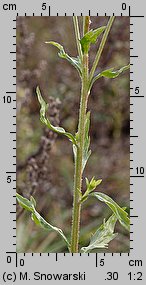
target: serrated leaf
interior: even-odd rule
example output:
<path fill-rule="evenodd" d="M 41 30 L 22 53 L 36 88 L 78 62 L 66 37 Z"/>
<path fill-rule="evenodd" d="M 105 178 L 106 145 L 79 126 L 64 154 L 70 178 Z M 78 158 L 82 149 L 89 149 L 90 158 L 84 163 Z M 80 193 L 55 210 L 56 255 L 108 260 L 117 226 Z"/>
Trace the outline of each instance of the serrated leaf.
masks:
<path fill-rule="evenodd" d="M 46 103 L 42 97 L 41 94 L 39 87 L 37 87 L 36 91 L 38 99 L 39 102 L 41 106 L 40 113 L 40 119 L 42 123 L 46 125 L 49 129 L 59 134 L 67 136 L 72 143 L 76 145 L 76 140 L 74 136 L 70 133 L 65 131 L 65 129 L 61 127 L 57 127 L 53 126 L 49 120 L 46 116 L 46 112 L 48 108 L 48 104 L 46 104 Z"/>
<path fill-rule="evenodd" d="M 90 142 L 89 130 L 90 124 L 90 113 L 89 111 L 86 115 L 85 128 L 85 137 L 84 141 L 83 156 L 82 167 L 82 171 L 83 171 L 89 158 L 91 154 L 91 150 L 89 150 Z"/>
<path fill-rule="evenodd" d="M 106 27 L 104 25 L 103 27 L 97 28 L 99 29 L 91 30 L 84 35 L 80 41 L 82 49 L 83 54 L 84 53 L 88 53 L 88 51 L 90 47 L 90 45 L 95 43 L 99 35 L 104 31 Z"/>
<path fill-rule="evenodd" d="M 45 43 L 50 44 L 58 48 L 59 50 L 59 54 L 58 52 L 59 57 L 60 57 L 67 60 L 69 62 L 77 69 L 80 75 L 82 74 L 81 63 L 80 59 L 78 56 L 77 58 L 71 57 L 65 52 L 63 46 L 56 42 L 50 41 Z"/>
<path fill-rule="evenodd" d="M 85 247 L 82 247 L 81 250 L 82 253 L 87 253 L 94 249 L 104 249 L 108 248 L 108 245 L 110 241 L 114 239 L 117 235 L 117 233 L 114 233 L 115 223 L 116 225 L 117 219 L 117 218 L 115 214 L 113 214 L 106 222 L 104 221 L 103 223 L 97 230 L 93 235 L 90 240 L 90 242 L 89 246 Z"/>
<path fill-rule="evenodd" d="M 108 70 L 103 71 L 95 76 L 92 80 L 91 86 L 90 87 L 92 86 L 95 81 L 102 77 L 110 78 L 114 78 L 113 79 L 117 77 L 122 73 L 130 68 L 130 64 L 128 65 L 127 65 L 117 70 L 114 70 L 114 68 L 106 69 Z"/>
<path fill-rule="evenodd" d="M 36 210 L 35 207 L 35 203 L 37 202 L 34 202 L 35 200 L 32 196 L 30 201 L 27 199 L 18 194 L 16 194 L 16 197 L 18 202 L 22 207 L 31 212 L 31 217 L 32 219 L 35 223 L 43 228 L 48 231 L 48 232 L 53 231 L 57 232 L 64 240 L 69 248 L 70 248 L 70 246 L 69 242 L 65 236 L 62 230 L 58 228 L 53 226 L 46 221 L 45 220 Z"/>
<path fill-rule="evenodd" d="M 93 192 L 95 193 L 91 193 L 90 196 L 92 196 L 103 202 L 107 204 L 114 213 L 119 221 L 121 225 L 129 231 L 130 231 L 130 218 L 129 220 L 128 215 L 126 211 L 122 208 L 111 198 L 107 195 L 103 193 L 97 192 Z"/>

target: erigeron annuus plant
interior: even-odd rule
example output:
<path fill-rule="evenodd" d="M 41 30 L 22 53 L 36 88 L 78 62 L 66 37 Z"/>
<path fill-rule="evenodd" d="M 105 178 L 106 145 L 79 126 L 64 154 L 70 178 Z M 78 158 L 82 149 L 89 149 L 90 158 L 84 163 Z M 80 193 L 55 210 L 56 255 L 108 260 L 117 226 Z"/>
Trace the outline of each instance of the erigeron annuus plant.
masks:
<path fill-rule="evenodd" d="M 65 135 L 70 141 L 72 143 L 74 156 L 74 167 L 75 165 L 74 176 L 73 203 L 72 218 L 71 239 L 68 240 L 62 230 L 45 221 L 36 210 L 36 200 L 32 197 L 28 200 L 17 193 L 17 200 L 22 207 L 31 212 L 31 216 L 34 222 L 48 231 L 55 231 L 61 236 L 67 245 L 69 252 L 74 253 L 80 252 L 87 253 L 94 249 L 107 248 L 110 241 L 114 239 L 117 235 L 114 231 L 115 225 L 118 220 L 122 226 L 129 231 L 130 223 L 127 212 L 122 208 L 108 196 L 106 194 L 94 191 L 102 181 L 101 179 L 97 180 L 93 177 L 90 181 L 86 177 L 86 190 L 84 194 L 82 191 L 82 186 L 83 172 L 90 156 L 91 155 L 89 131 L 90 125 L 90 111 L 87 112 L 87 105 L 92 86 L 96 81 L 102 77 L 111 78 L 116 78 L 123 72 L 129 69 L 129 65 L 122 67 L 118 70 L 114 68 L 106 69 L 99 73 L 96 72 L 97 67 L 103 50 L 115 17 L 111 16 L 106 26 L 100 27 L 94 30 L 90 28 L 90 17 L 88 16 L 83 17 L 83 28 L 82 37 L 80 37 L 80 32 L 78 23 L 78 19 L 75 15 L 73 19 L 76 43 L 77 44 L 78 56 L 74 58 L 68 55 L 61 44 L 50 41 L 46 43 L 54 46 L 59 49 L 58 57 L 65 59 L 78 70 L 81 81 L 81 86 L 80 107 L 79 114 L 78 129 L 75 135 L 71 134 L 61 127 L 56 127 L 51 124 L 49 119 L 46 115 L 46 113 L 48 106 L 42 97 L 38 86 L 36 91 L 41 108 L 40 111 L 40 121 L 44 124 L 51 130 L 61 135 Z M 111 209 L 112 214 L 106 222 L 104 219 L 103 223 L 92 236 L 89 245 L 80 249 L 79 244 L 80 222 L 80 215 L 82 204 L 91 197 L 93 197 L 103 202 Z M 102 38 L 91 69 L 89 71 L 89 53 L 91 44 L 95 44 L 98 38 L 102 33 Z"/>

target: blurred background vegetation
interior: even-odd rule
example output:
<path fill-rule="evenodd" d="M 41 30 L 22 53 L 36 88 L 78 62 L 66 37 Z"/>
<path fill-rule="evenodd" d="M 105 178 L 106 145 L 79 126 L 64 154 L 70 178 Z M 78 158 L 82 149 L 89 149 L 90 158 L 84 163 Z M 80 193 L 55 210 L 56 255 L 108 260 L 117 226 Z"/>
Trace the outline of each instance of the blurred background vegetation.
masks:
<path fill-rule="evenodd" d="M 58 57 L 56 48 L 45 44 L 45 41 L 56 41 L 63 45 L 67 53 L 72 56 L 77 55 L 73 25 L 71 17 L 17 17 L 17 192 L 29 198 L 32 194 L 37 202 L 37 209 L 46 220 L 62 229 L 68 237 L 70 237 L 72 205 L 73 174 L 74 170 L 72 148 L 71 143 L 63 136 L 57 136 L 43 126 L 39 119 L 39 105 L 36 98 L 36 86 L 39 85 L 43 95 L 49 103 L 49 115 L 53 124 L 62 126 L 70 132 L 75 133 L 77 128 L 80 94 L 80 81 L 77 73 L 69 63 Z M 116 79 L 109 79 L 101 78 L 93 87 L 89 101 L 88 108 L 91 112 L 91 124 L 90 133 L 92 154 L 86 167 L 84 175 L 90 180 L 94 175 L 96 179 L 104 179 L 98 190 L 108 194 L 122 206 L 126 206 L 129 212 L 129 72 L 127 72 Z M 18 206 L 17 211 L 17 252 L 67 252 L 64 242 L 54 233 L 48 233 L 35 225 L 31 220 L 29 214 Z M 129 17 L 116 17 L 98 67 L 98 72 L 111 67 L 121 67 L 129 63 Z M 108 218 L 110 211 L 105 205 L 93 199 L 85 202 L 82 209 L 80 242 L 81 246 L 87 245 L 91 235 L 103 221 L 103 217 Z M 120 233 L 115 240 L 111 242 L 109 248 L 106 252 L 129 252 L 129 234 L 117 223 L 116 230 Z M 91 27 L 95 28 L 107 24 L 108 17 L 91 17 Z M 92 46 L 90 53 L 90 62 L 92 64 L 100 39 L 96 45 Z M 82 185 L 85 192 L 85 178 Z M 80 24 L 83 20 L 79 16 Z"/>

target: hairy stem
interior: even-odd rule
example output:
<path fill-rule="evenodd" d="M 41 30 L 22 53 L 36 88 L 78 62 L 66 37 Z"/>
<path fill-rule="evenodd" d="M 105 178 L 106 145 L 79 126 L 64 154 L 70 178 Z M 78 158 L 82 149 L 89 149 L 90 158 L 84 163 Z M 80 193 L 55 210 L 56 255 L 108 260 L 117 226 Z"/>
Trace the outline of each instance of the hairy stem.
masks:
<path fill-rule="evenodd" d="M 75 164 L 74 185 L 74 199 L 73 203 L 72 222 L 71 243 L 71 252 L 73 253 L 77 253 L 78 251 L 79 236 L 80 226 L 80 215 L 81 205 L 79 201 L 80 201 L 80 196 L 82 184 L 82 180 L 83 168 L 82 166 L 84 145 L 85 133 L 85 128 L 86 114 L 88 95 L 88 54 L 84 54 L 83 56 L 82 67 L 82 85 L 81 92 L 80 109 L 79 114 L 78 135 L 78 143 L 76 159 Z M 84 29 L 84 33 L 88 32 L 89 29 L 90 17 L 85 17 L 84 24 L 85 22 Z"/>
<path fill-rule="evenodd" d="M 107 39 L 109 33 L 112 26 L 113 22 L 115 18 L 115 16 L 111 16 L 109 20 L 106 28 L 101 41 L 100 45 L 95 58 L 90 74 L 89 81 L 90 83 L 93 77 L 98 64 L 103 50 Z"/>
<path fill-rule="evenodd" d="M 85 16 L 87 17 L 83 17 L 83 36 L 89 31 L 90 21 L 90 16 Z"/>
<path fill-rule="evenodd" d="M 81 59 L 82 59 L 82 53 L 81 46 L 79 40 L 80 42 L 80 33 L 79 29 L 78 20 L 77 16 L 73 16 L 73 20 L 75 32 L 76 41 L 77 45 L 78 52 Z"/>

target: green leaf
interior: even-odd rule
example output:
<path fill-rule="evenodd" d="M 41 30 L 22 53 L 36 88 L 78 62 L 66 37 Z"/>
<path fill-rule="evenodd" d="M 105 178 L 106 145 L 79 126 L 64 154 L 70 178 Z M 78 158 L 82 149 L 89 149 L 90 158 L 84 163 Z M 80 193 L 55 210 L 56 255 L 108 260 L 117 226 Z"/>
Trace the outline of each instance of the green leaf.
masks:
<path fill-rule="evenodd" d="M 87 200 L 88 199 L 88 195 L 93 191 L 94 191 L 97 186 L 101 184 L 102 180 L 103 179 L 95 180 L 94 176 L 89 183 L 89 180 L 86 178 L 85 177 L 86 181 L 86 186 L 87 188 L 83 196 L 82 197 L 80 202 L 82 203 L 83 202 Z"/>
<path fill-rule="evenodd" d="M 74 158 L 74 162 L 76 162 L 77 151 L 77 147 L 79 140 L 79 138 L 78 131 L 75 135 L 76 143 L 77 145 L 73 144 L 73 150 Z"/>
<path fill-rule="evenodd" d="M 117 235 L 117 233 L 114 233 L 115 223 L 116 225 L 117 219 L 117 218 L 115 214 L 113 214 L 105 223 L 105 219 L 103 223 L 97 230 L 93 235 L 91 238 L 89 246 L 81 248 L 81 252 L 83 253 L 87 253 L 94 249 L 98 248 L 99 249 L 104 249 L 108 248 L 108 245 L 110 241 L 114 239 Z"/>
<path fill-rule="evenodd" d="M 83 155 L 82 167 L 82 171 L 83 171 L 89 158 L 91 154 L 91 150 L 89 150 L 90 142 L 89 130 L 90 124 L 90 112 L 87 112 L 86 116 L 85 127 L 85 138 L 84 142 Z"/>
<path fill-rule="evenodd" d="M 82 74 L 81 63 L 80 59 L 78 56 L 77 58 L 71 57 L 65 52 L 63 46 L 56 42 L 50 41 L 49 42 L 45 42 L 45 43 L 50 44 L 58 48 L 59 50 L 59 54 L 58 52 L 59 57 L 60 57 L 67 60 L 69 62 L 76 68 L 80 75 Z"/>
<path fill-rule="evenodd" d="M 35 208 L 36 206 L 36 201 L 32 195 L 30 198 L 30 202 L 32 203 Z"/>
<path fill-rule="evenodd" d="M 72 143 L 76 145 L 76 140 L 74 136 L 70 133 L 65 131 L 64 128 L 60 127 L 56 127 L 52 125 L 48 118 L 46 118 L 46 112 L 48 108 L 48 104 L 46 104 L 46 103 L 42 97 L 41 94 L 39 87 L 37 87 L 36 91 L 38 99 L 39 102 L 41 106 L 40 113 L 40 119 L 42 123 L 46 125 L 49 129 L 59 134 L 61 134 L 67 136 Z"/>
<path fill-rule="evenodd" d="M 32 201 L 30 201 L 26 198 L 23 197 L 17 193 L 16 194 L 16 198 L 18 202 L 21 206 L 23 208 L 31 212 L 33 212 L 33 205 Z"/>
<path fill-rule="evenodd" d="M 89 111 L 86 115 L 85 126 L 85 135 L 84 146 L 83 150 L 82 167 L 82 171 L 84 171 L 84 169 L 89 158 L 91 154 L 91 150 L 89 150 L 90 142 L 89 132 L 90 122 L 90 113 Z M 76 162 L 77 151 L 77 147 L 79 139 L 79 135 L 77 132 L 75 136 L 76 141 L 76 145 L 73 145 L 73 151 L 75 160 Z"/>
<path fill-rule="evenodd" d="M 44 218 L 42 218 L 40 214 L 37 212 L 35 208 L 34 207 L 34 212 L 32 214 L 32 218 L 35 223 L 43 228 L 48 231 L 54 231 L 58 233 L 64 240 L 69 247 L 69 243 L 62 230 L 58 228 L 53 226 L 47 222 L 46 222 Z"/>
<path fill-rule="evenodd" d="M 114 70 L 114 68 L 108 69 L 104 71 L 103 71 L 95 76 L 92 80 L 91 87 L 95 81 L 102 77 L 111 78 L 115 78 L 117 77 L 122 73 L 130 68 L 130 64 L 128 65 L 127 65 L 123 67 L 118 70 Z"/>
<path fill-rule="evenodd" d="M 129 231 L 130 231 L 130 218 L 129 220 L 128 215 L 126 211 L 122 208 L 114 201 L 107 195 L 103 193 L 97 192 L 93 192 L 95 193 L 91 193 L 90 196 L 92 196 L 103 202 L 107 204 L 114 213 L 121 224 L 121 225 Z"/>
<path fill-rule="evenodd" d="M 104 31 L 106 27 L 104 26 L 97 29 L 93 30 L 91 30 L 84 35 L 80 41 L 82 49 L 83 54 L 84 53 L 88 53 L 89 47 L 90 49 L 90 44 L 94 44 L 96 41 L 98 36 Z"/>
<path fill-rule="evenodd" d="M 43 228 L 48 231 L 48 232 L 53 231 L 57 232 L 64 240 L 69 248 L 70 248 L 70 246 L 69 242 L 65 236 L 62 230 L 58 228 L 53 226 L 47 222 L 45 220 L 40 214 L 36 211 L 35 206 L 36 203 L 34 198 L 32 197 L 31 196 L 30 201 L 27 199 L 18 194 L 16 194 L 16 197 L 19 204 L 24 208 L 32 213 L 31 216 L 32 219 L 35 223 Z"/>
<path fill-rule="evenodd" d="M 101 184 L 102 180 L 103 179 L 95 180 L 94 176 L 89 183 L 89 181 L 86 177 L 86 182 L 87 190 L 86 190 L 88 194 L 95 190 L 96 187 Z"/>

